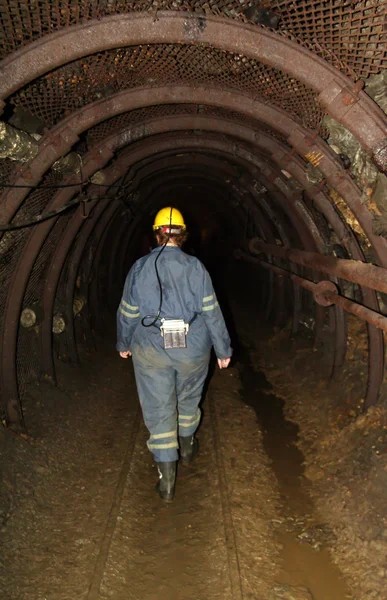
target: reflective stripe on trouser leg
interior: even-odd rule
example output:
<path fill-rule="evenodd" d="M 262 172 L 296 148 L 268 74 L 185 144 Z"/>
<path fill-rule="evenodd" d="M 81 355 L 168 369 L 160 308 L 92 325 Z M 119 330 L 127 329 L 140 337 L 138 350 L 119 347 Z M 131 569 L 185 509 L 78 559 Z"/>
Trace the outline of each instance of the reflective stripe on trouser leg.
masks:
<path fill-rule="evenodd" d="M 133 359 L 137 388 L 145 424 L 150 434 L 147 446 L 154 456 L 155 462 L 170 462 L 178 459 L 176 395 L 175 388 L 175 372 L 166 359 L 165 366 L 158 360 L 156 368 L 152 362 L 153 352 L 139 352 L 133 354 Z"/>
<path fill-rule="evenodd" d="M 174 430 L 169 432 L 156 434 L 151 434 L 147 444 L 148 447 L 151 452 L 155 453 L 155 451 L 165 451 L 178 448 L 177 437 L 177 429 L 175 426 Z"/>
<path fill-rule="evenodd" d="M 179 435 L 183 437 L 187 437 L 192 435 L 196 430 L 200 422 L 201 417 L 201 413 L 200 408 L 198 408 L 193 415 L 183 415 L 179 414 L 178 420 L 179 428 Z"/>
<path fill-rule="evenodd" d="M 175 367 L 177 374 L 176 380 L 178 403 L 178 409 L 179 417 L 178 421 L 179 427 L 179 436 L 186 437 L 190 436 L 194 434 L 200 422 L 201 412 L 199 408 L 199 404 L 201 400 L 204 384 L 208 373 L 209 355 L 206 355 L 200 359 L 192 360 L 187 364 L 180 364 Z"/>

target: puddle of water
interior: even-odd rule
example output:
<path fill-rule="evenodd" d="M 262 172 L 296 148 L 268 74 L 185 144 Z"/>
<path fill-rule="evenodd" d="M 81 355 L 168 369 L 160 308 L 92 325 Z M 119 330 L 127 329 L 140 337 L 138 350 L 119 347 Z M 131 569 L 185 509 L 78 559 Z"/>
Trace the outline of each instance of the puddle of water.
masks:
<path fill-rule="evenodd" d="M 297 536 L 301 531 L 289 531 L 288 522 L 305 523 L 304 529 L 321 523 L 308 491 L 309 484 L 304 474 L 304 455 L 296 445 L 299 432 L 298 426 L 285 418 L 283 400 L 270 393 L 271 387 L 263 373 L 254 371 L 247 351 L 243 351 L 240 356 L 240 376 L 243 387 L 242 394 L 243 401 L 254 409 L 263 432 L 263 441 L 264 447 L 272 462 L 272 467 L 277 478 L 283 510 L 284 523 L 283 530 L 278 532 L 278 540 L 282 545 L 283 570 L 278 583 L 289 585 L 307 587 L 313 595 L 313 600 L 344 600 L 351 597 L 339 570 L 333 562 L 329 551 L 323 547 L 319 550 L 313 549 L 311 545 L 300 542 Z"/>

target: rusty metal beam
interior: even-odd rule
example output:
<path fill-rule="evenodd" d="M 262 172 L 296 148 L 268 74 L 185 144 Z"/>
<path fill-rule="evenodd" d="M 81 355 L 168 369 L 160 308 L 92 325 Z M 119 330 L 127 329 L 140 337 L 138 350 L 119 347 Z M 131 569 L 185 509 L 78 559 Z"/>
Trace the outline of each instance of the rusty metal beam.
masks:
<path fill-rule="evenodd" d="M 89 238 L 93 233 L 94 229 L 101 235 L 115 213 L 119 209 L 119 205 L 115 202 L 114 197 L 110 200 L 100 202 L 94 210 L 93 217 L 82 229 L 74 251 L 71 256 L 71 261 L 68 273 L 68 278 L 65 293 L 65 313 L 68 325 L 65 331 L 66 339 L 69 350 L 69 354 L 73 362 L 79 362 L 78 352 L 76 344 L 74 316 L 72 309 L 76 279 L 81 258 L 87 242 Z"/>
<path fill-rule="evenodd" d="M 56 218 L 42 223 L 31 233 L 21 253 L 9 285 L 2 322 L 1 337 L 3 348 L 7 348 L 7 352 L 2 353 L 0 364 L 0 372 L 3 388 L 3 393 L 7 403 L 6 408 L 7 421 L 11 424 L 20 424 L 22 417 L 18 393 L 15 369 L 15 363 L 18 323 L 23 298 L 35 260 L 45 240 L 54 226 Z M 85 172 L 95 172 L 108 162 L 112 155 L 108 147 L 98 155 L 93 156 L 85 167 Z M 54 210 L 63 205 L 74 194 L 73 190 L 66 189 L 59 191 L 47 209 Z"/>
<path fill-rule="evenodd" d="M 382 292 L 387 293 L 387 274 L 386 269 L 363 262 L 327 256 L 316 253 L 312 253 L 290 248 L 285 248 L 278 246 L 267 244 L 256 238 L 249 242 L 250 250 L 255 253 L 262 252 L 276 256 L 319 271 L 326 274 L 334 274 L 339 277 L 360 285 Z"/>
<path fill-rule="evenodd" d="M 319 101 L 330 115 L 345 125 L 361 143 L 364 148 L 374 156 L 380 148 L 385 148 L 387 139 L 386 117 L 372 100 L 337 69 L 296 43 L 276 33 L 247 24 L 207 15 L 166 11 L 158 13 L 156 21 L 148 12 L 109 16 L 48 35 L 14 53 L 0 64 L 0 79 L 3 83 L 0 97 L 5 98 L 34 79 L 59 66 L 84 56 L 108 49 L 139 44 L 175 43 L 196 44 L 205 44 L 254 59 L 291 75 L 319 94 Z"/>
<path fill-rule="evenodd" d="M 345 310 L 380 329 L 387 332 L 387 317 L 349 299 L 338 294 L 337 288 L 329 281 L 321 281 L 317 284 L 310 280 L 301 277 L 291 272 L 271 264 L 265 261 L 242 252 L 238 250 L 236 257 L 258 265 L 273 272 L 279 276 L 284 276 L 288 277 L 298 285 L 313 293 L 316 302 L 320 303 L 324 306 L 338 305 Z M 369 407 L 366 403 L 364 409 Z"/>
<path fill-rule="evenodd" d="M 55 371 L 52 352 L 51 322 L 55 295 L 61 271 L 67 255 L 77 232 L 82 223 L 77 212 L 68 226 L 62 239 L 59 243 L 52 261 L 43 296 L 43 301 L 47 317 L 41 329 L 41 352 L 42 368 L 47 377 L 55 381 Z M 72 355 L 75 355 L 74 339 L 68 333 Z M 126 159 L 122 158 L 121 176 L 124 172 L 127 168 Z M 87 173 L 88 160 L 86 160 L 85 167 L 85 173 Z M 98 192 L 102 194 L 103 188 L 97 188 Z M 114 180 L 118 177 L 116 172 Z M 100 168 L 101 164 L 95 166 Z M 224 165 L 225 170 L 228 167 Z"/>
<path fill-rule="evenodd" d="M 102 234 L 90 268 L 90 281 L 88 287 L 88 302 L 92 333 L 95 334 L 95 327 L 93 325 L 93 320 L 99 309 L 99 302 L 98 293 L 99 289 L 98 285 L 99 279 L 99 273 L 101 262 L 101 255 L 103 251 L 107 236 L 109 232 L 115 225 L 116 216 L 113 216 L 112 219 Z M 124 228 L 128 225 L 120 219 L 119 227 L 121 225 L 122 232 L 118 231 L 117 236 L 120 240 L 122 235 L 124 232 Z M 129 230 L 129 236 L 130 234 L 130 228 Z M 95 340 L 95 335 L 94 336 L 94 342 Z"/>
<path fill-rule="evenodd" d="M 16 184 L 37 184 L 46 170 L 71 147 L 71 140 L 76 141 L 76 136 L 104 119 L 126 111 L 149 105 L 150 96 L 154 104 L 182 103 L 187 102 L 217 106 L 232 110 L 237 106 L 239 112 L 268 124 L 290 138 L 298 152 L 305 156 L 312 151 L 320 156 L 319 167 L 330 185 L 339 191 L 358 220 L 373 247 L 380 264 L 387 266 L 387 240 L 373 234 L 372 227 L 372 218 L 367 208 L 362 204 L 360 191 L 347 173 L 342 167 L 338 159 L 329 146 L 320 139 L 311 137 L 310 132 L 299 125 L 284 112 L 237 93 L 198 86 L 193 88 L 189 86 L 170 86 L 166 87 L 124 91 L 111 97 L 91 104 L 78 111 L 51 130 L 49 140 L 45 139 L 41 141 L 42 152 L 25 168 Z M 15 189 L 5 194 L 2 209 L 3 221 L 9 220 L 15 213 L 27 194 L 26 190 Z M 58 145 L 58 149 L 53 147 L 52 140 Z"/>
<path fill-rule="evenodd" d="M 301 236 L 304 247 L 311 249 L 317 249 L 316 242 L 318 235 L 317 231 L 310 232 L 309 225 L 305 225 L 304 216 L 307 211 L 300 200 L 296 206 L 292 192 L 288 192 L 287 199 L 296 209 L 296 211 L 290 209 L 287 202 L 282 202 L 286 212 Z M 240 146 L 235 146 L 234 155 L 243 157 L 246 163 L 250 162 L 257 165 L 260 168 L 254 174 L 262 180 L 262 172 L 265 172 L 264 184 L 270 189 L 274 190 L 277 196 L 283 196 L 283 190 L 288 185 L 285 180 L 281 180 L 280 184 L 275 184 L 267 178 L 270 177 L 275 181 L 278 175 L 268 164 L 262 165 L 262 161 L 258 160 L 257 156 Z M 338 308 L 336 312 L 337 320 L 337 344 L 334 367 L 338 368 L 342 362 L 345 354 L 346 341 L 345 330 L 345 324 L 342 311 Z M 321 337 L 324 317 L 322 308 L 317 307 L 317 334 Z M 213 147 L 218 148 L 218 153 L 223 150 L 217 141 L 213 140 Z M 205 137 L 201 137 L 201 146 L 208 142 Z M 300 207 L 303 207 L 303 212 L 300 211 Z M 296 219 L 295 212 L 299 215 Z M 196 145 L 196 138 L 194 142 Z"/>
<path fill-rule="evenodd" d="M 46 283 L 42 297 L 42 304 L 45 316 L 39 333 L 40 341 L 40 361 L 42 374 L 54 383 L 56 383 L 56 378 L 55 367 L 53 357 L 52 338 L 52 334 L 51 330 L 55 296 L 57 291 L 60 276 L 65 262 L 69 252 L 72 247 L 77 233 L 81 230 L 82 243 L 87 240 L 91 232 L 98 222 L 100 216 L 108 206 L 108 200 L 100 201 L 96 199 L 90 203 L 90 208 L 93 212 L 86 222 L 85 221 L 79 211 L 73 216 L 55 250 L 46 279 Z M 67 310 L 67 326 L 72 328 L 72 317 Z M 117 205 L 112 199 L 112 206 L 117 209 Z M 76 248 L 80 248 L 80 242 L 78 239 Z M 72 301 L 70 308 L 72 311 Z"/>
<path fill-rule="evenodd" d="M 194 117 L 194 123 L 192 117 L 172 116 L 147 122 L 146 128 L 149 133 L 160 133 L 170 130 L 184 129 L 194 126 L 205 131 L 219 131 L 223 133 L 232 133 L 237 137 L 252 142 L 261 149 L 271 153 L 273 158 L 281 167 L 281 157 L 285 157 L 285 152 L 279 142 L 261 132 L 254 132 L 247 128 L 221 119 L 205 117 Z M 301 184 L 308 188 L 307 193 L 311 195 L 327 218 L 344 244 L 348 246 L 347 241 L 351 242 L 350 247 L 358 259 L 362 257 L 361 251 L 351 230 L 343 223 L 334 210 L 328 198 L 319 190 L 312 189 L 305 175 L 303 163 L 293 156 L 290 161 L 288 152 L 286 150 L 286 167 Z M 143 134 L 146 124 L 140 124 L 130 130 L 131 140 Z M 371 364 L 376 365 L 374 359 Z M 124 131 L 122 137 L 126 137 Z"/>
<path fill-rule="evenodd" d="M 296 217 L 294 211 L 290 210 L 286 202 L 282 201 L 282 205 L 296 228 L 303 241 L 304 247 L 311 249 L 317 249 L 313 240 L 316 233 L 309 235 L 309 230 L 300 220 L 300 215 Z M 253 164 L 257 164 L 260 169 L 255 171 L 255 175 L 262 180 L 262 161 L 257 163 L 258 158 L 242 147 L 235 146 L 234 151 L 235 156 L 243 157 L 246 165 L 250 159 Z M 273 175 L 272 169 L 265 165 L 266 177 L 265 175 L 264 184 L 278 195 L 282 197 L 287 185 L 287 181 L 282 181 L 282 186 L 275 185 L 267 179 L 267 175 Z M 345 349 L 345 335 L 340 334 L 344 326 L 341 319 L 337 320 L 343 324 L 337 328 L 337 334 L 341 341 L 341 346 L 340 351 L 337 355 L 338 359 L 344 355 L 343 346 Z M 323 324 L 323 310 L 317 307 L 317 332 L 320 337 Z M 222 145 L 214 139 L 212 142 L 213 147 L 216 148 L 218 153 L 222 151 Z M 201 137 L 201 146 L 208 142 L 205 137 Z M 288 192 L 287 200 L 292 200 L 292 192 Z M 282 297 L 282 293 L 278 294 Z"/>
<path fill-rule="evenodd" d="M 152 133 L 160 133 L 168 131 L 193 127 L 204 130 L 213 130 L 225 133 L 231 133 L 247 141 L 255 142 L 255 145 L 270 153 L 279 166 L 286 164 L 286 169 L 306 188 L 306 192 L 317 204 L 335 231 L 338 237 L 344 245 L 357 260 L 364 260 L 363 254 L 353 233 L 348 226 L 344 224 L 332 206 L 329 199 L 325 196 L 319 188 L 310 185 L 306 177 L 304 164 L 294 155 L 290 156 L 277 141 L 261 132 L 254 132 L 241 126 L 235 127 L 234 124 L 220 119 L 205 117 L 195 117 L 193 122 L 192 117 L 178 116 L 167 117 L 147 122 L 147 132 Z M 370 347 L 369 360 L 369 381 L 367 395 L 371 403 L 375 403 L 383 376 L 384 353 L 382 333 L 371 326 L 369 332 L 369 343 Z M 366 288 L 362 288 L 364 300 L 368 306 L 374 310 L 378 310 L 378 303 L 375 292 Z M 132 139 L 144 134 L 145 125 L 138 125 L 130 131 Z M 354 186 L 351 183 L 348 187 L 348 194 L 352 196 Z M 358 191 L 355 185 L 355 192 Z M 122 137 L 126 137 L 125 132 Z M 346 192 L 342 195 L 346 197 Z"/>

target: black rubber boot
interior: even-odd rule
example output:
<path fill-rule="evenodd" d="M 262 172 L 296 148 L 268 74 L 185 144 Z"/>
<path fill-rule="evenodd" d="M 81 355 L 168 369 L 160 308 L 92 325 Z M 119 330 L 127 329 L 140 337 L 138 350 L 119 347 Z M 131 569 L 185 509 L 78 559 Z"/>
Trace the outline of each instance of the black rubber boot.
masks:
<path fill-rule="evenodd" d="M 187 465 L 191 463 L 194 459 L 198 451 L 198 441 L 193 435 L 186 437 L 179 437 L 180 451 L 180 458 L 183 465 Z"/>
<path fill-rule="evenodd" d="M 160 462 L 156 463 L 158 469 L 159 475 L 159 481 L 156 487 L 158 493 L 163 500 L 167 502 L 171 502 L 173 500 L 175 491 L 176 471 L 176 466 L 177 460 L 172 462 Z"/>

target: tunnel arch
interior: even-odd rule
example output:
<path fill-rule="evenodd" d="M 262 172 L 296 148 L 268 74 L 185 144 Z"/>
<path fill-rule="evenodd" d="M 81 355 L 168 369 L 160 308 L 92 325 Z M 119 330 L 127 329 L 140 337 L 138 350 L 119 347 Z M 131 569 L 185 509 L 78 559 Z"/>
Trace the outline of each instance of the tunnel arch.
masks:
<path fill-rule="evenodd" d="M 82 254 L 95 230 L 102 233 L 120 211 L 113 201 L 101 200 L 91 179 L 96 172 L 108 173 L 113 184 L 128 173 L 126 162 L 144 140 L 144 150 L 149 139 L 150 159 L 160 153 L 163 144 L 150 140 L 160 135 L 166 144 L 176 142 L 174 150 L 186 151 L 194 140 L 193 149 L 202 150 L 212 141 L 213 160 L 222 160 L 231 165 L 232 156 L 243 169 L 238 181 L 243 205 L 254 209 L 257 224 L 265 222 L 260 235 L 275 244 L 274 231 L 285 248 L 296 231 L 302 249 L 324 254 L 331 252 L 306 201 L 312 202 L 353 260 L 365 261 L 364 248 L 331 199 L 330 189 L 335 190 L 351 210 L 371 245 L 370 253 L 383 268 L 387 263 L 386 239 L 373 232 L 372 214 L 362 200 L 362 191 L 321 135 L 321 131 L 309 128 L 292 109 L 289 99 L 283 101 L 284 108 L 237 82 L 233 90 L 229 78 L 221 89 L 219 83 L 194 85 L 183 81 L 162 86 L 156 78 L 151 88 L 137 83 L 134 88 L 111 92 L 99 101 L 85 95 L 85 104 L 62 119 L 50 124 L 40 140 L 36 156 L 10 172 L 9 180 L 14 186 L 36 185 L 49 179 L 54 163 L 76 148 L 93 129 L 117 116 L 156 106 L 166 106 L 164 117 L 147 118 L 112 135 L 105 135 L 82 156 L 82 174 L 90 184 L 80 188 L 89 199 L 90 220 L 84 225 L 78 212 L 69 220 L 62 233 L 48 222 L 26 237 L 7 292 L 1 339 L 9 354 L 2 352 L 2 390 L 5 401 L 11 409 L 7 417 L 10 423 L 20 423 L 21 413 L 18 401 L 16 358 L 19 316 L 31 274 L 39 257 L 55 232 L 61 241 L 52 256 L 47 283 L 44 287 L 43 302 L 46 315 L 39 332 L 42 370 L 54 380 L 51 322 L 57 289 L 72 243 L 76 240 L 67 295 L 67 317 L 73 357 L 76 353 L 73 320 L 69 304 Z M 385 170 L 384 157 L 387 135 L 386 116 L 364 91 L 357 75 L 325 54 L 326 61 L 304 41 L 286 32 L 277 32 L 222 16 L 168 11 L 129 12 L 73 24 L 28 43 L 5 58 L 0 65 L 0 72 L 5 73 L 0 90 L 4 109 L 20 91 L 28 94 L 29 87 L 56 73 L 59 67 L 69 68 L 77 61 L 110 50 L 141 46 L 164 47 L 175 44 L 181 51 L 222 52 L 248 60 L 283 74 L 287 82 L 295 80 L 313 93 L 318 106 L 353 133 L 381 170 Z M 369 379 L 366 407 L 376 402 L 383 375 L 383 336 L 381 330 L 367 322 L 369 338 Z M 15 187 L 4 191 L 0 203 L 1 221 L 11 223 L 27 210 L 32 194 L 29 190 Z M 321 328 L 325 312 L 336 315 L 334 365 L 337 373 L 344 360 L 346 339 L 343 308 L 325 309 L 317 305 L 317 329 Z M 58 207 L 73 196 L 71 189 L 59 191 L 48 198 L 46 209 Z M 375 312 L 380 311 L 376 291 L 363 285 L 361 289 L 364 303 Z M 133 164 L 134 186 L 141 186 L 142 176 L 151 165 L 141 167 L 140 158 Z M 323 178 L 319 183 L 310 183 L 307 167 L 316 161 Z M 294 284 L 293 323 L 296 330 L 300 304 L 299 288 Z M 254 189 L 254 181 L 260 181 L 271 195 L 260 200 Z M 184 116 L 183 111 L 188 104 L 198 107 L 196 115 Z M 280 204 L 291 225 L 291 230 L 281 224 Z M 64 184 L 77 182 L 80 178 L 69 175 L 63 179 Z M 219 114 L 218 109 L 239 115 L 238 119 Z M 272 285 L 283 286 L 283 281 L 270 275 Z M 325 278 L 315 273 L 317 281 Z M 280 265 L 275 257 L 267 258 Z M 338 283 L 333 273 L 329 278 Z"/>
<path fill-rule="evenodd" d="M 17 80 L 13 82 L 8 78 L 10 84 L 4 92 L 8 95 L 25 84 L 26 73 L 31 73 L 31 64 L 35 66 L 35 71 L 28 77 L 33 79 L 59 65 L 106 48 L 148 43 L 202 43 L 247 56 L 296 76 L 320 93 L 320 100 L 331 114 L 353 131 L 370 152 L 380 151 L 380 144 L 385 147 L 386 133 L 383 115 L 361 91 L 352 85 L 349 79 L 325 62 L 292 41 L 264 29 L 229 21 L 221 20 L 211 16 L 201 17 L 187 13 L 183 15 L 169 11 L 157 13 L 157 18 L 142 13 L 106 17 L 95 23 L 91 22 L 43 38 L 42 42 L 33 42 L 29 48 L 16 52 L 8 62 L 5 58 L 5 68 L 12 67 L 11 71 Z M 35 60 L 30 59 L 29 52 L 33 54 Z M 56 44 L 56 37 L 60 38 L 60 44 Z"/>

